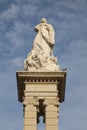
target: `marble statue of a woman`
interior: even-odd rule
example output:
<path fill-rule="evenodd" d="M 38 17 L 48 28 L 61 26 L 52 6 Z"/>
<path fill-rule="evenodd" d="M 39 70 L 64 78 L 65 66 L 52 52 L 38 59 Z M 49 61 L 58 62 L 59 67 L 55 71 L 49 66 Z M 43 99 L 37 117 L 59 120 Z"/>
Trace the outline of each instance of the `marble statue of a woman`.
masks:
<path fill-rule="evenodd" d="M 46 19 L 44 18 L 42 18 L 40 22 L 40 24 L 38 24 L 35 28 L 35 32 L 36 30 L 37 34 L 34 40 L 33 45 L 31 52 L 27 55 L 27 57 L 24 62 L 24 69 L 27 71 L 59 71 L 60 69 L 59 65 L 57 65 L 57 57 L 56 59 L 53 55 L 53 51 L 55 40 L 54 42 L 55 38 L 54 37 L 55 33 L 54 35 L 54 30 L 52 26 L 53 25 L 48 24 Z"/>

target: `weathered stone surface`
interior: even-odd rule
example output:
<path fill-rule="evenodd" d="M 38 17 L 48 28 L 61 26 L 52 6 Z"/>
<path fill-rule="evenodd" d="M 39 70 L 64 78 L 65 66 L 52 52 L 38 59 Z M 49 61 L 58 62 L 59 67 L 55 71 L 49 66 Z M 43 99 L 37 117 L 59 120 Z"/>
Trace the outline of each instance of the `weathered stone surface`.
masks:
<path fill-rule="evenodd" d="M 27 56 L 27 57 L 24 62 L 24 69 L 27 71 L 53 71 L 57 72 L 55 71 L 60 71 L 60 68 L 58 64 L 57 66 L 57 58 L 55 58 L 53 54 L 53 50 L 55 42 L 55 34 L 53 26 L 47 23 L 47 20 L 44 18 L 42 18 L 39 24 L 35 27 L 35 32 L 36 30 L 37 34 L 34 40 L 33 45 L 33 46 L 30 53 Z"/>
<path fill-rule="evenodd" d="M 29 72 L 24 71 L 20 72 L 16 72 L 17 78 L 18 91 L 18 95 L 19 101 L 23 103 L 24 109 L 24 130 L 28 130 L 29 129 L 33 130 L 37 130 L 37 123 L 39 123 L 39 116 L 43 116 L 44 120 L 43 121 L 46 125 L 46 130 L 58 130 L 58 123 L 59 111 L 59 107 L 60 103 L 64 101 L 65 90 L 66 72 L 67 71 L 53 72 Z"/>
<path fill-rule="evenodd" d="M 18 98 L 20 102 L 22 102 L 24 94 L 28 96 L 30 95 L 34 96 L 38 96 L 39 94 L 40 98 L 42 94 L 42 97 L 45 97 L 45 95 L 49 97 L 53 95 L 59 96 L 59 101 L 62 102 L 64 101 L 65 89 L 66 73 L 66 71 L 54 72 L 33 72 L 19 71 L 21 72 L 16 72 L 17 79 L 18 91 Z M 31 91 L 29 94 L 28 90 L 32 90 Z M 23 92 L 26 91 L 25 93 Z M 59 90 L 59 95 L 58 93 Z"/>

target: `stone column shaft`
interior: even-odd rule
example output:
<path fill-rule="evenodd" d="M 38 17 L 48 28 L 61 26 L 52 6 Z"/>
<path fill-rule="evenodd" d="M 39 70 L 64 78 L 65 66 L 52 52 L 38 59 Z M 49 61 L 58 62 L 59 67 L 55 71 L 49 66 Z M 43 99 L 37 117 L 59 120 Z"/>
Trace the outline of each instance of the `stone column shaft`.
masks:
<path fill-rule="evenodd" d="M 24 130 L 37 130 L 37 108 L 38 102 L 34 101 L 36 100 L 32 98 L 33 99 L 26 99 L 26 97 L 23 103 L 24 105 Z"/>
<path fill-rule="evenodd" d="M 30 105 L 25 106 L 24 109 L 25 109 L 24 112 L 24 130 L 37 130 L 37 124 L 36 120 L 37 118 L 37 114 L 36 107 L 35 106 L 30 104 Z"/>
<path fill-rule="evenodd" d="M 46 126 L 46 130 L 58 130 L 58 110 L 59 112 L 58 101 L 57 103 L 56 99 L 51 100 L 53 99 L 47 99 L 45 102 L 46 107 L 45 108 L 45 120 Z"/>

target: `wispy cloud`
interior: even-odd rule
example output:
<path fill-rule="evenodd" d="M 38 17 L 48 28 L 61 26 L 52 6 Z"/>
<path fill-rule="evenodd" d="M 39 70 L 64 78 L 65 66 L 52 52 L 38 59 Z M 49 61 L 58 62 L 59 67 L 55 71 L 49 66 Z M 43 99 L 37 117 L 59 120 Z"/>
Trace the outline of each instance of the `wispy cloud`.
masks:
<path fill-rule="evenodd" d="M 12 4 L 11 4 L 10 8 L 9 8 L 1 13 L 0 14 L 0 19 L 7 21 L 14 19 L 16 19 L 18 15 L 19 9 L 20 9 L 18 5 Z"/>
<path fill-rule="evenodd" d="M 11 66 L 17 68 L 17 69 L 21 69 L 22 68 L 23 70 L 23 65 L 24 63 L 23 62 L 24 58 L 22 57 L 17 57 L 13 59 L 11 59 L 9 65 L 10 63 L 10 69 L 11 67 Z"/>

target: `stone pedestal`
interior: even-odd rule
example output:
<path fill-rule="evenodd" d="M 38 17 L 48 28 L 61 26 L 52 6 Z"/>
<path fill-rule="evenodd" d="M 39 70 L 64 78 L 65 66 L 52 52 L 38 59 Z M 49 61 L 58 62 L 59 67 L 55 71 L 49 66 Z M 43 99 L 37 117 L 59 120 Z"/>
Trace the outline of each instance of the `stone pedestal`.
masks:
<path fill-rule="evenodd" d="M 44 118 L 43 122 L 46 124 L 46 130 L 58 130 L 58 122 L 59 108 L 59 104 L 63 102 L 64 100 L 65 90 L 66 72 L 67 71 L 55 72 L 29 72 L 23 71 L 21 72 L 16 72 L 17 77 L 18 93 L 18 98 L 21 103 L 23 103 L 24 111 L 24 130 L 37 130 L 37 123 L 39 123 L 39 116 L 43 116 Z"/>

